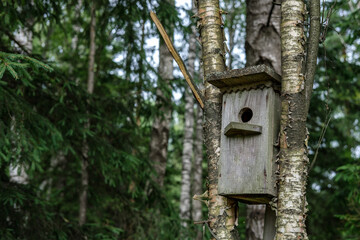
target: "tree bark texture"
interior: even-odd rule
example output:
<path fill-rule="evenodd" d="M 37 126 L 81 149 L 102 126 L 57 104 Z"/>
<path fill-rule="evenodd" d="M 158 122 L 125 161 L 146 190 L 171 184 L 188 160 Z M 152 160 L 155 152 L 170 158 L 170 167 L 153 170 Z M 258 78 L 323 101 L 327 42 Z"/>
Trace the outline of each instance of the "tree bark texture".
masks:
<path fill-rule="evenodd" d="M 261 64 L 265 64 L 274 68 L 277 73 L 281 74 L 281 68 L 280 35 L 280 6 L 274 5 L 272 0 L 246 0 L 247 7 L 246 16 L 246 38 L 245 42 L 246 60 L 246 66 L 249 66 Z"/>
<path fill-rule="evenodd" d="M 194 122 L 194 99 L 190 88 L 186 88 L 185 95 L 185 115 L 184 138 L 182 156 L 181 188 L 180 199 L 180 212 L 181 226 L 186 229 L 190 220 L 191 214 L 191 169 L 193 153 L 193 144 Z M 196 44 L 195 27 L 192 28 L 193 32 L 190 36 L 189 43 L 188 66 L 189 75 L 194 76 L 195 68 L 196 48 Z"/>
<path fill-rule="evenodd" d="M 173 78 L 173 60 L 172 56 L 163 40 L 160 37 L 159 54 L 159 72 L 158 87 L 156 91 L 156 103 L 160 110 L 160 115 L 155 117 L 152 127 L 151 141 L 150 146 L 150 160 L 152 161 L 156 174 L 156 175 L 153 179 L 161 188 L 163 185 L 166 169 L 167 155 L 168 151 L 167 150 L 169 135 L 170 124 L 171 116 L 171 87 L 170 82 Z M 170 4 L 174 5 L 174 0 L 167 0 Z M 168 33 L 172 33 L 174 31 L 171 29 L 166 29 Z M 165 86 L 164 88 L 161 88 L 160 85 Z M 171 34 L 170 37 L 171 39 L 173 34 Z"/>
<path fill-rule="evenodd" d="M 231 199 L 218 195 L 218 162 L 220 158 L 221 115 L 221 105 L 222 95 L 219 89 L 205 81 L 205 102 L 204 113 L 205 117 L 204 132 L 204 139 L 206 147 L 206 151 L 208 160 L 208 209 L 209 225 L 211 230 L 217 239 L 238 239 L 238 232 L 235 226 L 237 225 L 237 202 Z M 202 47 L 202 57 L 205 80 L 210 73 L 218 72 L 222 72 L 226 70 L 225 61 L 224 36 L 222 25 L 221 14 L 218 0 L 200 0 L 198 3 L 198 14 L 199 20 L 198 24 L 199 28 Z"/>
<path fill-rule="evenodd" d="M 307 115 L 306 110 L 305 78 L 304 77 L 303 65 L 305 50 L 304 20 L 305 12 L 305 5 L 303 0 L 283 0 L 281 10 L 282 17 L 281 24 L 282 73 L 282 106 L 280 136 L 279 171 L 277 214 L 276 240 L 293 239 L 308 239 L 305 224 L 307 205 L 305 197 L 308 165 L 309 161 L 307 155 L 307 140 L 306 119 Z"/>
<path fill-rule="evenodd" d="M 306 73 L 305 77 L 306 85 L 306 99 L 307 103 L 306 112 L 308 113 L 310 105 L 310 101 L 313 87 L 315 73 L 316 71 L 317 59 L 319 43 L 320 33 L 320 0 L 310 0 L 310 28 L 309 35 L 307 52 L 306 67 Z"/>
<path fill-rule="evenodd" d="M 79 225 L 81 226 L 86 223 L 87 203 L 87 196 L 89 179 L 88 175 L 88 171 L 87 169 L 89 161 L 88 159 L 89 147 L 88 143 L 86 139 L 84 139 L 83 147 L 82 151 L 81 174 L 81 187 L 79 199 L 80 204 L 79 207 Z M 88 94 L 92 94 L 94 90 L 94 86 L 95 76 L 94 72 L 95 54 L 96 45 L 95 44 L 95 30 L 96 24 L 95 5 L 95 1 L 92 1 L 91 9 L 90 32 L 90 41 L 89 56 L 88 69 L 87 90 Z M 85 124 L 85 128 L 90 128 L 90 120 L 89 118 Z"/>
<path fill-rule="evenodd" d="M 200 195 L 203 191 L 202 184 L 202 172 L 203 150 L 203 111 L 199 105 L 197 105 L 196 112 L 196 124 L 194 144 L 194 158 L 192 172 L 193 172 L 192 187 L 192 195 L 196 194 Z M 202 221 L 202 206 L 200 201 L 192 199 L 192 221 Z M 196 237 L 197 240 L 202 240 L 202 230 L 198 229 Z"/>
<path fill-rule="evenodd" d="M 280 17 L 281 15 L 280 6 L 274 5 L 272 0 L 246 0 L 246 37 L 245 41 L 246 61 L 246 66 L 251 66 L 259 64 L 265 64 L 274 68 L 277 73 L 281 74 L 281 58 L 280 25 Z M 265 212 L 265 205 L 247 205 L 246 234 L 246 240 L 259 240 L 263 239 Z"/>
<path fill-rule="evenodd" d="M 262 240 L 263 238 L 264 226 L 265 210 L 265 206 L 267 205 L 258 204 L 256 205 L 247 205 L 246 227 L 246 239 L 249 240 Z"/>

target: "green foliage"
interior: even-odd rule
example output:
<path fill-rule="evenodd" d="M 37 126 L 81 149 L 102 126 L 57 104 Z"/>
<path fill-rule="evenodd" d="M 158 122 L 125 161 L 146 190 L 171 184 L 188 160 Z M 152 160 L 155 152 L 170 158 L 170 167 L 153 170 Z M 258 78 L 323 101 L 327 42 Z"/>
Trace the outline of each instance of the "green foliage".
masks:
<path fill-rule="evenodd" d="M 335 181 L 343 181 L 351 186 L 347 198 L 348 205 L 349 209 L 347 214 L 337 215 L 341 220 L 345 222 L 345 227 L 346 231 L 342 235 L 348 239 L 357 239 L 360 234 L 360 189 L 360 166 L 358 162 L 351 164 L 343 165 L 337 169 L 339 172 L 336 177 Z"/>
<path fill-rule="evenodd" d="M 184 26 L 177 9 L 164 1 L 136 0 L 126 1 L 96 1 L 96 25 L 95 90 L 91 96 L 86 92 L 89 46 L 90 1 L 35 1 L 0 1 L 0 78 L 0 235 L 2 239 L 102 239 L 178 239 L 180 224 L 178 213 L 179 203 L 184 104 L 182 99 L 172 106 L 174 119 L 171 128 L 169 146 L 169 158 L 165 183 L 165 189 L 161 189 L 151 180 L 154 173 L 149 157 L 151 126 L 154 116 L 162 114 L 155 102 L 156 89 L 160 88 L 167 94 L 172 94 L 171 88 L 179 92 L 184 91 L 184 81 L 178 77 L 172 81 L 172 86 L 162 85 L 156 86 L 157 68 L 152 59 L 157 49 L 148 47 L 147 40 L 159 35 L 149 18 L 148 10 L 155 10 L 165 27 L 174 26 L 176 30 L 184 35 L 184 42 L 189 34 L 189 26 Z M 320 49 L 319 66 L 309 120 L 311 155 L 315 152 L 322 125 L 328 115 L 332 118 L 320 148 L 317 162 L 310 174 L 308 193 L 310 209 L 308 221 L 310 239 L 357 239 L 359 235 L 359 165 L 358 161 L 360 88 L 359 83 L 360 70 L 359 65 L 359 8 L 352 9 L 349 2 L 339 1 L 331 18 L 326 40 Z M 85 138 L 89 146 L 89 180 L 87 222 L 82 228 L 78 224 L 79 196 L 81 181 L 82 148 Z M 233 14 L 226 19 L 225 27 L 240 26 L 239 36 L 244 32 L 244 8 L 235 3 L 238 14 Z M 14 182 L 10 173 L 12 166 L 22 166 L 27 174 L 27 184 Z M 240 234 L 244 237 L 245 208 L 240 213 Z M 21 34 L 26 35 L 31 48 L 18 39 Z M 197 226 L 191 225 L 188 236 L 193 237 Z M 244 65 L 239 59 L 234 58 L 234 65 Z M 241 49 L 241 37 L 235 41 Z M 326 9 L 330 8 L 333 2 L 326 2 Z M 226 1 L 226 6 L 233 6 L 231 1 Z M 90 128 L 84 126 L 90 118 Z M 206 239 L 211 237 L 206 229 Z"/>
<path fill-rule="evenodd" d="M 360 68 L 358 63 L 360 59 L 357 53 L 360 49 L 359 42 L 354 36 L 358 31 L 360 25 L 354 21 L 359 16 L 355 16 L 358 9 L 351 10 L 352 1 L 339 1 L 334 5 L 335 1 L 326 2 L 324 17 L 333 5 L 334 6 L 328 27 L 325 43 L 320 44 L 317 74 L 315 80 L 315 86 L 308 119 L 308 125 L 310 133 L 310 160 L 312 160 L 316 149 L 319 147 L 319 154 L 314 168 L 310 171 L 307 199 L 309 203 L 308 229 L 310 239 L 357 239 L 360 235 L 358 224 L 354 219 L 359 219 L 359 211 L 353 207 L 353 201 L 357 201 L 356 192 L 360 184 L 354 175 L 359 174 L 358 162 L 359 158 L 358 151 L 360 143 L 358 122 L 360 118 L 358 109 L 359 103 L 359 78 Z M 328 117 L 331 119 L 323 140 L 318 147 L 318 143 L 322 127 Z"/>
<path fill-rule="evenodd" d="M 88 63 L 90 7 L 88 2 L 72 1 L 68 2 L 35 0 L 30 2 L 0 2 L 2 20 L 6 20 L 0 24 L 0 81 L 0 135 L 1 216 L 0 229 L 2 238 L 11 239 L 84 239 L 149 239 L 175 239 L 179 230 L 178 214 L 169 198 L 173 197 L 157 187 L 150 179 L 153 173 L 152 166 L 148 160 L 148 150 L 151 125 L 154 114 L 159 114 L 151 95 L 156 92 L 153 84 L 157 69 L 145 59 L 154 52 L 145 48 L 145 40 L 155 34 L 155 28 L 149 28 L 148 1 L 97 1 L 95 92 L 90 96 L 86 91 L 86 83 Z M 87 222 L 83 227 L 78 226 L 79 193 L 81 182 L 82 149 L 85 138 L 89 146 L 89 180 Z M 10 172 L 11 166 L 22 166 L 27 174 L 27 184 L 13 182 Z M 169 17 L 169 24 L 179 23 L 174 7 L 164 6 L 160 0 L 156 5 L 163 10 L 163 19 Z M 25 35 L 31 33 L 31 50 L 27 49 L 27 45 L 17 39 L 19 32 Z M 90 119 L 90 128 L 85 127 L 86 119 Z M 148 189 L 153 189 L 150 195 Z"/>

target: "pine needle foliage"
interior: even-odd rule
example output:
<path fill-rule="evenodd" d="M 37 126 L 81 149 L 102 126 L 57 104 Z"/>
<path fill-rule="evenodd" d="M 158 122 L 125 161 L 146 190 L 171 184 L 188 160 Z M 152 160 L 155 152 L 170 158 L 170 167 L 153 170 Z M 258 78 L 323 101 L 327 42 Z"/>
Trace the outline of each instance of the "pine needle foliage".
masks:
<path fill-rule="evenodd" d="M 0 51 L 0 80 L 2 79 L 4 74 L 6 71 L 11 74 L 12 77 L 16 80 L 21 78 L 25 86 L 35 87 L 28 81 L 33 79 L 29 73 L 28 74 L 27 68 L 31 67 L 36 69 L 41 68 L 46 71 L 53 71 L 53 68 L 46 64 L 34 58 L 20 54 L 6 53 Z M 7 83 L 1 80 L 0 84 L 5 84 Z"/>

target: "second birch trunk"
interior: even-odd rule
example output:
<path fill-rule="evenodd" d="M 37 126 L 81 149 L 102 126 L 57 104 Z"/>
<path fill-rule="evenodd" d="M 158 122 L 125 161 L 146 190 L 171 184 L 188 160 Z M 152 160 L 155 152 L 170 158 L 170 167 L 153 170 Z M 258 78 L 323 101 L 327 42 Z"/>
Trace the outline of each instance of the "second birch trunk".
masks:
<path fill-rule="evenodd" d="M 191 200 L 191 162 L 193 155 L 193 146 L 194 112 L 194 99 L 192 94 L 190 88 L 186 88 L 185 95 L 185 114 L 184 118 L 185 122 L 184 129 L 184 139 L 182 155 L 182 163 L 181 182 L 180 205 L 180 214 L 181 224 L 182 228 L 187 228 L 190 220 Z M 190 35 L 189 44 L 188 70 L 190 75 L 193 76 L 195 71 L 196 46 L 195 33 L 195 28 L 193 28 L 193 33 Z"/>
<path fill-rule="evenodd" d="M 304 69 L 305 41 L 304 27 L 305 5 L 303 0 L 284 0 L 282 3 L 281 12 L 282 16 L 281 25 L 282 70 L 282 106 L 280 136 L 280 151 L 279 155 L 280 173 L 278 187 L 277 218 L 276 240 L 304 239 L 308 239 L 305 224 L 307 205 L 305 194 L 306 194 L 306 186 L 308 165 L 309 161 L 307 155 L 307 140 L 308 136 L 306 128 L 306 117 L 307 119 Z"/>
<path fill-rule="evenodd" d="M 204 113 L 205 117 L 204 132 L 204 138 L 208 162 L 208 216 L 209 225 L 213 235 L 213 239 L 228 239 L 238 239 L 238 232 L 235 226 L 237 225 L 237 202 L 231 199 L 218 195 L 217 186 L 218 188 L 218 163 L 220 156 L 221 117 L 222 96 L 220 90 L 207 82 L 206 79 L 209 74 L 217 72 L 222 72 L 226 70 L 225 61 L 225 55 L 223 25 L 221 17 L 220 9 L 218 0 L 200 0 L 198 4 L 199 27 L 202 46 L 202 57 L 205 80 L 205 100 Z"/>

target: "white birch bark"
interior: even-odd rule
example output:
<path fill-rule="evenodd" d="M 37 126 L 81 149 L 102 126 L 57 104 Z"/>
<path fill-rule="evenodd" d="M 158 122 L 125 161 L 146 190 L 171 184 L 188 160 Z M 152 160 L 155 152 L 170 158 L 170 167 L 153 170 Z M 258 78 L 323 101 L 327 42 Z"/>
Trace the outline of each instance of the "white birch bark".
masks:
<path fill-rule="evenodd" d="M 194 121 L 194 99 L 192 94 L 190 88 L 186 88 L 185 95 L 185 114 L 184 118 L 185 122 L 184 129 L 184 139 L 182 155 L 182 163 L 181 182 L 180 205 L 180 212 L 181 226 L 186 229 L 190 220 L 191 198 L 191 162 L 193 155 L 193 143 Z M 193 77 L 194 73 L 196 52 L 195 27 L 192 27 L 193 32 L 190 36 L 189 42 L 188 67 L 189 74 Z"/>
<path fill-rule="evenodd" d="M 222 72 L 226 70 L 225 61 L 225 54 L 223 25 L 222 18 L 218 0 L 198 0 L 198 24 L 202 48 L 202 57 L 205 81 L 204 86 L 205 89 L 204 94 L 205 98 L 204 111 L 205 120 L 204 121 L 204 135 L 206 150 L 208 161 L 208 214 L 209 227 L 213 234 L 212 239 L 239 239 L 238 232 L 236 228 L 237 222 L 237 202 L 232 199 L 224 197 L 219 195 L 217 190 L 219 173 L 218 168 L 218 162 L 220 158 L 221 115 L 221 109 L 222 105 L 221 101 L 222 97 L 220 90 L 210 84 L 206 80 L 210 73 Z"/>
<path fill-rule="evenodd" d="M 307 119 L 304 71 L 305 41 L 304 27 L 305 3 L 301 0 L 282 0 L 281 12 L 282 16 L 281 23 L 282 70 L 282 106 L 280 133 L 279 173 L 277 210 L 276 233 L 276 240 L 308 239 L 305 224 L 307 205 L 305 194 L 306 194 L 306 186 L 308 165 L 309 161 L 307 155 L 307 141 L 308 135 L 306 127 L 306 119 Z"/>

